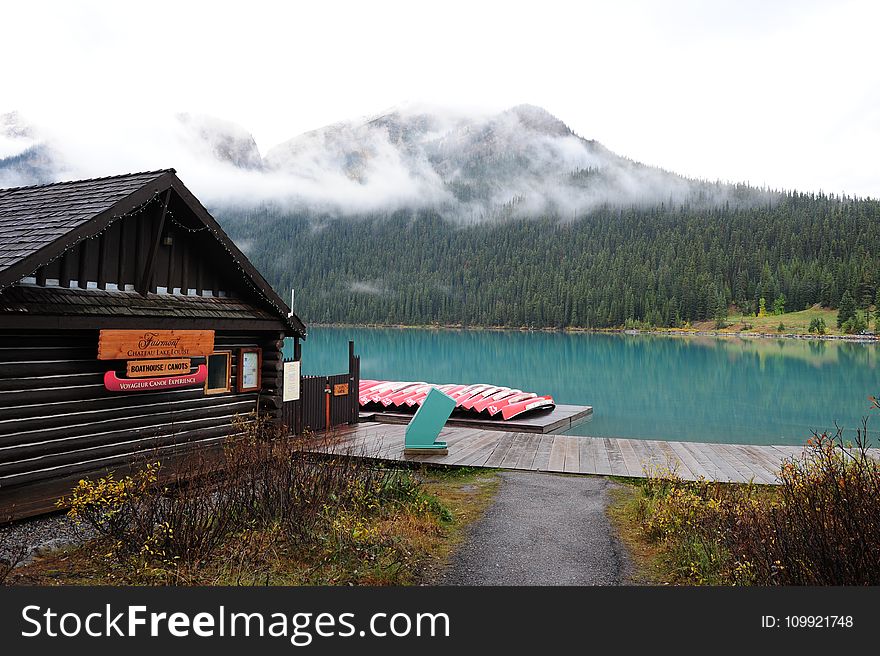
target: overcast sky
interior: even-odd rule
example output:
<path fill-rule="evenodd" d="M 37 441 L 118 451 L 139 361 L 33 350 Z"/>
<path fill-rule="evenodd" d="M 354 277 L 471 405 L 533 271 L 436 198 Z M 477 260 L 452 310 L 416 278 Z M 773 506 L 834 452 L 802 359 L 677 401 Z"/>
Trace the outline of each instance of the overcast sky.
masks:
<path fill-rule="evenodd" d="M 822 190 L 880 197 L 880 53 L 877 46 L 880 3 L 869 1 L 661 1 L 567 2 L 541 1 L 343 2 L 183 2 L 31 2 L 4 3 L 0 17 L 0 113 L 13 110 L 63 131 L 120 130 L 128 124 L 183 111 L 205 113 L 237 122 L 253 133 L 262 152 L 299 133 L 336 121 L 376 113 L 406 100 L 493 110 L 525 102 L 545 107 L 582 136 L 598 140 L 620 154 L 690 176 L 806 190 Z"/>

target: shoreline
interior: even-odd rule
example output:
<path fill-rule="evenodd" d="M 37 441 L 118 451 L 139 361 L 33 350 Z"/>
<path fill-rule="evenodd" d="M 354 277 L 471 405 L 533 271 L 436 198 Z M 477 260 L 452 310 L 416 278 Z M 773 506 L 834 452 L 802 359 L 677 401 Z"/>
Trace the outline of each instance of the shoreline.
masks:
<path fill-rule="evenodd" d="M 337 322 L 338 323 L 312 323 L 308 325 L 323 328 L 354 328 L 418 330 L 475 331 L 580 334 L 660 335 L 678 337 L 701 337 L 759 339 L 781 339 L 823 341 L 838 341 L 867 344 L 880 342 L 880 335 L 844 335 L 788 333 L 774 333 L 747 331 L 735 331 L 667 328 L 646 329 L 607 328 L 603 329 L 570 327 L 564 328 L 539 328 L 496 326 L 467 326 L 459 324 L 434 324 L 418 325 L 396 324 L 362 324 Z"/>

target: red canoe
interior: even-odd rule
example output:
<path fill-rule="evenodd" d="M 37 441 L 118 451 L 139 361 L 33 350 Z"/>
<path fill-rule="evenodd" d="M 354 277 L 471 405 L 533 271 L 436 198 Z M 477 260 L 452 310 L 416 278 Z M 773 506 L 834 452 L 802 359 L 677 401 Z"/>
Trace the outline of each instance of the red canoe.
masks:
<path fill-rule="evenodd" d="M 448 384 L 440 385 L 422 382 L 385 381 L 367 379 L 362 381 L 359 387 L 359 402 L 361 406 L 378 406 L 404 409 L 420 406 L 432 389 L 438 389 L 455 400 L 457 413 L 476 415 L 484 413 L 502 420 L 508 420 L 529 412 L 551 409 L 556 406 L 553 398 L 548 395 L 540 396 L 534 393 L 483 383 L 465 385 L 457 384 Z"/>

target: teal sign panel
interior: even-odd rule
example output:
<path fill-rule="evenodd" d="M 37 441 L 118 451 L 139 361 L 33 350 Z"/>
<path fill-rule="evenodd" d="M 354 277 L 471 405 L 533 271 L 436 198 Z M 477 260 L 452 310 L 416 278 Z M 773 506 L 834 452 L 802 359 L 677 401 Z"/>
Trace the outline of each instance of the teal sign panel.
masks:
<path fill-rule="evenodd" d="M 436 441 L 442 429 L 456 405 L 455 400 L 433 387 L 408 425 L 405 434 L 405 449 L 443 449 L 447 447 L 446 442 Z"/>

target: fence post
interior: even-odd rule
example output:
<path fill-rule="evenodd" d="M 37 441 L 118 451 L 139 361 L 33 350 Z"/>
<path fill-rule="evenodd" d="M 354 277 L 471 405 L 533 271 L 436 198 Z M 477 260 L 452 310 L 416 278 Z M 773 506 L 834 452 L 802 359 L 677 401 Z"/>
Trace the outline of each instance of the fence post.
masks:
<path fill-rule="evenodd" d="M 330 379 L 326 377 L 325 388 L 325 424 L 324 429 L 328 431 L 331 427 L 331 407 L 332 391 Z"/>
<path fill-rule="evenodd" d="M 358 423 L 359 409 L 358 399 L 359 393 L 359 359 L 354 353 L 354 341 L 350 340 L 348 344 L 349 350 L 349 395 L 348 393 L 349 412 L 348 423 L 353 424 Z"/>

